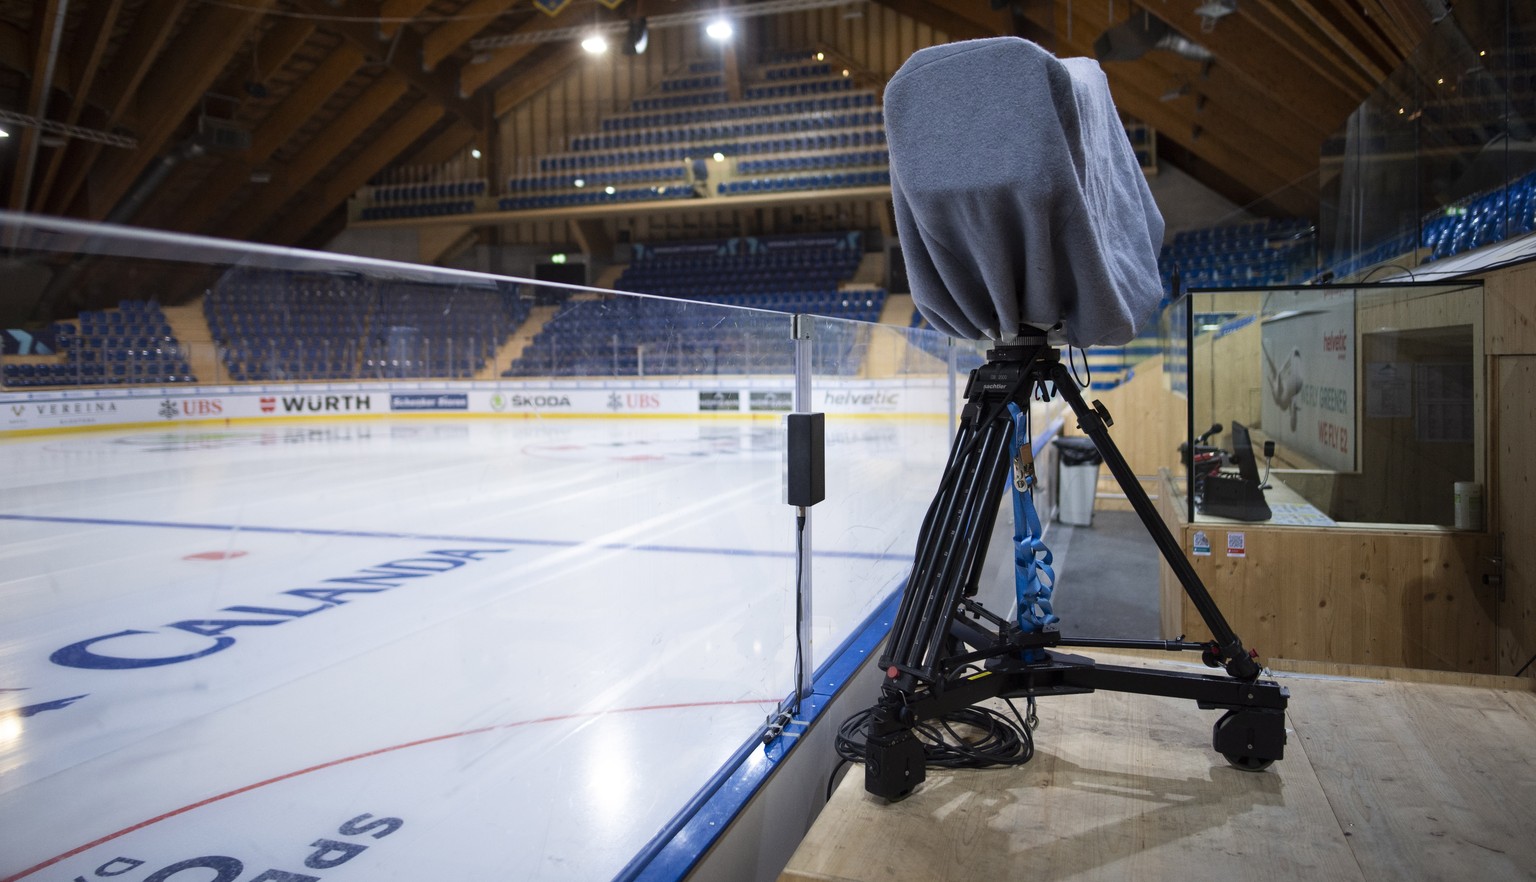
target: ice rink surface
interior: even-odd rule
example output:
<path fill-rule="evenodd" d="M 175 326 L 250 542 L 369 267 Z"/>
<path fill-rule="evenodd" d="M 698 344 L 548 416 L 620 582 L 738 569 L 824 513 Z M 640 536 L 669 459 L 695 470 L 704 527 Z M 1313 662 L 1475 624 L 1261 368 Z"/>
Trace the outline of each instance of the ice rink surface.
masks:
<path fill-rule="evenodd" d="M 794 513 L 781 502 L 782 427 L 772 420 L 460 420 L 334 422 L 79 433 L 0 442 L 0 879 L 235 880 L 612 879 L 758 728 L 792 687 L 794 664 Z M 829 417 L 826 502 L 812 510 L 814 662 L 819 662 L 902 580 L 948 441 L 940 421 Z"/>

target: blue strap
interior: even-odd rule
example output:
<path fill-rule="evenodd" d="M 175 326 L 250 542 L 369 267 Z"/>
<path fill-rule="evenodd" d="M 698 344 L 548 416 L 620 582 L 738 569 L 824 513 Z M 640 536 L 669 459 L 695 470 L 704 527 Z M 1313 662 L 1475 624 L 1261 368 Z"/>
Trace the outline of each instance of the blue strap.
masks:
<path fill-rule="evenodd" d="M 1060 620 L 1053 612 L 1051 599 L 1055 581 L 1052 552 L 1043 542 L 1043 529 L 1033 502 L 1034 475 L 1026 475 L 1024 490 L 1012 483 L 1014 516 L 1015 572 L 1018 625 L 1026 633 L 1040 632 Z M 1025 415 L 1015 403 L 1008 404 L 1014 427 L 1010 448 L 1011 457 L 1016 462 L 1021 451 L 1031 444 Z M 1038 649 L 1025 652 L 1025 661 L 1034 661 L 1043 655 Z"/>

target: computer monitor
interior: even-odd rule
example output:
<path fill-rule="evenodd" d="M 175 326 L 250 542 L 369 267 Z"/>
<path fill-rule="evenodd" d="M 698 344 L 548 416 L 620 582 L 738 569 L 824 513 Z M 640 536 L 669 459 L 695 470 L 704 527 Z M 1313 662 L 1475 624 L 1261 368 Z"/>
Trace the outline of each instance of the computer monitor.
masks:
<path fill-rule="evenodd" d="M 1239 475 L 1224 473 L 1207 476 L 1202 484 L 1203 490 L 1198 510 L 1203 514 L 1244 521 L 1261 521 L 1271 519 L 1272 513 L 1263 494 L 1249 430 L 1242 423 L 1232 422 L 1231 461 L 1238 466 Z"/>
<path fill-rule="evenodd" d="M 1254 454 L 1249 429 L 1244 425 L 1234 421 L 1232 425 L 1232 460 L 1237 467 L 1242 478 L 1256 487 L 1260 486 L 1261 482 Z"/>

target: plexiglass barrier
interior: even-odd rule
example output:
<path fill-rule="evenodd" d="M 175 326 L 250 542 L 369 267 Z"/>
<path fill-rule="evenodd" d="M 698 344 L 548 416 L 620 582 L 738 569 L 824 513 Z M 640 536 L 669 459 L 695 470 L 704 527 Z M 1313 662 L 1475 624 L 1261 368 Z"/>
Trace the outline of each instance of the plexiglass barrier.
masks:
<path fill-rule="evenodd" d="M 426 879 L 452 867 L 538 879 L 609 879 L 633 864 L 731 758 L 764 750 L 755 736 L 795 687 L 796 519 L 783 499 L 784 415 L 796 405 L 796 348 L 789 315 L 321 254 L 9 216 L 1 222 L 10 314 L 36 318 L 11 335 L 0 402 L 0 592 L 6 599 L 0 641 L 0 877 L 70 878 L 120 870 L 135 879 L 197 866 L 218 874 L 352 864 L 371 879 Z M 827 412 L 827 500 L 812 511 L 814 659 L 819 665 L 900 582 L 947 443 L 956 354 L 936 333 L 821 319 L 815 325 L 809 409 Z"/>
<path fill-rule="evenodd" d="M 1485 483 L 1485 378 L 1483 374 L 1482 292 L 1477 284 L 1421 285 L 1315 287 L 1190 293 L 1187 308 L 1193 328 L 1188 401 L 1197 437 L 1219 423 L 1221 430 L 1195 441 L 1195 521 L 1315 526 L 1343 523 L 1426 525 L 1481 529 L 1481 488 Z M 1478 510 L 1457 512 L 1457 496 L 1469 494 L 1477 487 Z"/>
<path fill-rule="evenodd" d="M 1536 8 L 1526 0 L 1470 0 L 1434 25 L 1425 41 L 1351 116 L 1345 128 L 1325 144 L 1322 159 L 1321 265 L 1341 279 L 1367 267 L 1391 260 L 1410 269 L 1422 260 L 1434 260 L 1536 229 L 1536 152 L 1531 149 L 1536 114 Z"/>

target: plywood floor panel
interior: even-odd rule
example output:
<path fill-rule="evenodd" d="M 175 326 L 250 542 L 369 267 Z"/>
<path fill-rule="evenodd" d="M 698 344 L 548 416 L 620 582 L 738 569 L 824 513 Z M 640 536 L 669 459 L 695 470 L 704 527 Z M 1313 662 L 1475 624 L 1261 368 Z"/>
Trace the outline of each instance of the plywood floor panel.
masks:
<path fill-rule="evenodd" d="M 1217 714 L 1174 699 L 1106 693 L 1042 700 L 1035 759 L 1022 768 L 969 771 L 930 770 L 926 783 L 903 803 L 887 804 L 864 793 L 862 768 L 850 772 L 785 871 L 780 882 L 1163 879 L 1188 878 L 1288 880 L 1536 879 L 1536 839 L 1522 829 L 1536 808 L 1535 694 L 1521 691 L 1308 675 L 1279 676 L 1291 693 L 1287 757 L 1262 774 L 1237 771 L 1209 749 L 1210 727 Z M 1139 660 L 1102 655 L 1099 661 L 1137 664 Z"/>

